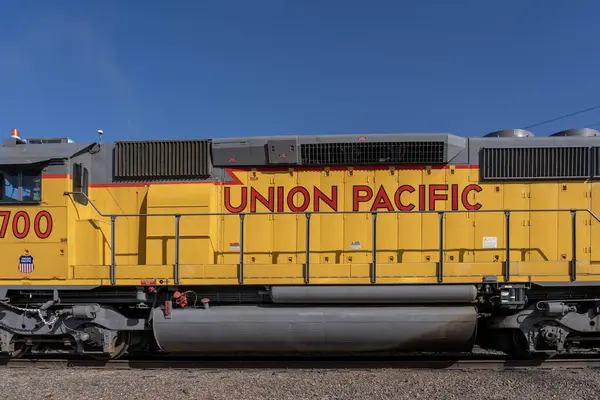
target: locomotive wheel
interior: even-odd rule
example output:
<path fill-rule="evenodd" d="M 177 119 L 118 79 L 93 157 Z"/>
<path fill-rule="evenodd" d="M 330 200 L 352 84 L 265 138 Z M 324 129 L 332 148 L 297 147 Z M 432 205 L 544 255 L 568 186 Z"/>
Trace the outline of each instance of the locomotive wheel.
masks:
<path fill-rule="evenodd" d="M 16 341 L 14 337 L 11 341 L 14 345 L 14 351 L 10 353 L 9 352 L 9 357 L 13 359 L 17 359 L 23 357 L 30 349 L 30 348 L 25 342 L 21 341 Z"/>
<path fill-rule="evenodd" d="M 99 355 L 93 354 L 89 355 L 93 358 L 97 360 L 105 360 L 105 361 L 118 359 L 124 355 L 129 348 L 130 341 L 131 337 L 131 333 L 127 331 L 122 331 L 117 334 L 113 340 L 113 349 L 112 353 Z"/>
<path fill-rule="evenodd" d="M 521 331 L 517 329 L 499 329 L 494 332 L 494 340 L 496 348 L 510 356 L 515 357 L 525 357 L 530 355 L 528 351 L 528 345 L 526 340 Z"/>
<path fill-rule="evenodd" d="M 123 331 L 118 334 L 114 340 L 114 351 L 109 355 L 111 359 L 117 359 L 121 357 L 126 353 L 129 348 L 131 337 L 131 333 L 127 331 Z"/>

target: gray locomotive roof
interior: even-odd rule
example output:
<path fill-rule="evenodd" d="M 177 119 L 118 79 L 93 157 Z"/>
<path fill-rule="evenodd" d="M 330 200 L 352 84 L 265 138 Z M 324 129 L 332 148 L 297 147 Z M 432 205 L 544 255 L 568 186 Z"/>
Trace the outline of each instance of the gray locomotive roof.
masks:
<path fill-rule="evenodd" d="M 93 143 L 82 143 L 40 144 L 6 144 L 0 145 L 0 165 L 32 164 L 37 163 L 48 162 L 54 160 L 63 160 L 68 159 L 94 145 Z"/>
<path fill-rule="evenodd" d="M 34 139 L 29 143 L 12 138 L 6 139 L 0 147 L 0 165 L 46 164 L 46 174 L 69 172 L 70 166 L 64 161 L 70 159 L 93 171 L 90 178 L 93 183 L 209 180 L 226 180 L 225 168 L 238 167 L 255 168 L 260 167 L 394 165 L 480 165 L 480 180 L 489 181 L 568 179 L 600 179 L 600 132 L 592 129 L 577 129 L 558 132 L 551 136 L 536 137 L 530 132 L 520 129 L 509 129 L 477 137 L 467 137 L 444 133 L 413 133 L 314 135 L 288 135 L 201 139 L 116 141 L 99 146 L 95 143 L 75 143 L 60 138 Z"/>
<path fill-rule="evenodd" d="M 12 138 L 0 145 L 0 165 L 18 165 L 48 163 L 52 165 L 63 164 L 64 160 L 74 158 L 93 168 L 108 182 L 115 180 L 180 179 L 215 178 L 215 169 L 237 167 L 273 167 L 347 165 L 404 164 L 420 165 L 457 164 L 477 165 L 498 156 L 498 162 L 505 163 L 513 157 L 528 159 L 543 153 L 544 163 L 552 165 L 566 156 L 567 164 L 599 164 L 593 171 L 576 172 L 579 177 L 591 173 L 600 175 L 600 132 L 588 128 L 562 131 L 549 136 L 536 136 L 524 129 L 507 129 L 476 137 L 466 137 L 448 133 L 398 133 L 303 135 L 285 135 L 215 138 L 117 141 L 99 146 L 95 143 L 76 143 L 59 138 L 33 139 L 27 144 Z M 560 155 L 552 152 L 562 147 Z"/>

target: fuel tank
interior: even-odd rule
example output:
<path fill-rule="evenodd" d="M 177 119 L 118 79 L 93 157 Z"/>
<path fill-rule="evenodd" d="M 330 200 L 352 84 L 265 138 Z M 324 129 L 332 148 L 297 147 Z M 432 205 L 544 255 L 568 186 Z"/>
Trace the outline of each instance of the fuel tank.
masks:
<path fill-rule="evenodd" d="M 477 312 L 474 306 L 457 306 L 451 307 L 429 306 L 374 306 L 352 307 L 326 306 L 302 307 L 273 305 L 238 305 L 232 306 L 217 306 L 206 309 L 172 309 L 167 317 L 162 309 L 156 308 L 153 312 L 153 332 L 158 345 L 165 353 L 329 353 L 443 351 L 470 351 L 473 347 L 477 324 Z"/>
<path fill-rule="evenodd" d="M 313 304 L 317 303 L 324 304 L 387 304 L 420 304 L 449 303 L 473 303 L 477 295 L 477 289 L 472 285 L 421 285 L 355 286 L 339 285 L 335 286 L 272 286 L 269 291 L 273 303 L 304 304 Z"/>

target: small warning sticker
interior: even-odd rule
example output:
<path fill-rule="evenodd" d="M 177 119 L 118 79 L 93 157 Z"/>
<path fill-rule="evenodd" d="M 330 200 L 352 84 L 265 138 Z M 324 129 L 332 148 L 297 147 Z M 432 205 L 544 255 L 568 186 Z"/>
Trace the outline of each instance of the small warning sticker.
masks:
<path fill-rule="evenodd" d="M 238 243 L 230 243 L 229 246 L 229 250 L 232 251 L 239 251 L 240 249 L 240 244 Z"/>
<path fill-rule="evenodd" d="M 485 249 L 497 248 L 498 244 L 497 241 L 497 237 L 483 237 L 482 243 L 482 247 Z"/>
<path fill-rule="evenodd" d="M 361 248 L 361 243 L 358 241 L 353 241 L 352 243 L 351 241 L 350 248 L 353 250 L 360 250 Z"/>

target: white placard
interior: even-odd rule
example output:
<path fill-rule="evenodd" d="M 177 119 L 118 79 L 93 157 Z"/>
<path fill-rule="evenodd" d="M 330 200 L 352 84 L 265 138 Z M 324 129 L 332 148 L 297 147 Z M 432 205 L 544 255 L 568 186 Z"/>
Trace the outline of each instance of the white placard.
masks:
<path fill-rule="evenodd" d="M 497 248 L 498 244 L 497 241 L 497 237 L 483 237 L 482 244 L 483 249 Z"/>

